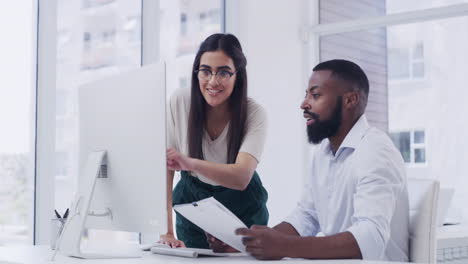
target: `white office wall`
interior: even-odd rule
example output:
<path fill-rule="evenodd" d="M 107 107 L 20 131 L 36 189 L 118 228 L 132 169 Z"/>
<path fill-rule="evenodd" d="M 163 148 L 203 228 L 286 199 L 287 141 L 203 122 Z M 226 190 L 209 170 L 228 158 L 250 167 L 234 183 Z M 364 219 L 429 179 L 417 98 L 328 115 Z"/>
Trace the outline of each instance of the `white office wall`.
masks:
<path fill-rule="evenodd" d="M 295 206 L 299 197 L 306 165 L 305 158 L 306 142 L 305 125 L 300 107 L 308 79 L 303 77 L 302 61 L 303 57 L 299 29 L 301 25 L 301 19 L 302 1 L 266 0 L 259 0 L 251 1 L 227 1 L 226 28 L 227 32 L 238 36 L 245 52 L 248 62 L 247 68 L 249 81 L 249 95 L 263 105 L 268 113 L 269 121 L 269 131 L 263 156 L 257 170 L 269 194 L 268 206 L 270 211 L 270 220 L 269 225 L 274 225 L 284 219 Z"/>

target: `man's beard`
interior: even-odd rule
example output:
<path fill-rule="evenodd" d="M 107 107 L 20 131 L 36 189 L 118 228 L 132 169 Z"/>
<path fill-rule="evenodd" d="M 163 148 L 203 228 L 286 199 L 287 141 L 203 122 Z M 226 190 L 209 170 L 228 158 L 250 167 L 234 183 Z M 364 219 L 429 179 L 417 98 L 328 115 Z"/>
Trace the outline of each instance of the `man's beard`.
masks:
<path fill-rule="evenodd" d="M 333 136 L 337 133 L 340 126 L 341 126 L 342 112 L 342 97 L 338 95 L 338 99 L 333 111 L 331 118 L 327 120 L 320 120 L 320 116 L 315 113 L 310 112 L 305 109 L 304 113 L 308 114 L 314 119 L 314 123 L 307 126 L 307 132 L 309 143 L 315 144 L 319 144 L 323 139 L 328 138 Z"/>

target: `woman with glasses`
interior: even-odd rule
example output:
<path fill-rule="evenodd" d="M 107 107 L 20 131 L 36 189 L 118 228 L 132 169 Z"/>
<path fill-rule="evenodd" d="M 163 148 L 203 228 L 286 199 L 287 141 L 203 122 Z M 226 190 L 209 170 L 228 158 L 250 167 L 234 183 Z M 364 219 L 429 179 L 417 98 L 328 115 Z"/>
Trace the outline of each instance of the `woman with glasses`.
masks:
<path fill-rule="evenodd" d="M 267 194 L 256 171 L 257 164 L 260 160 L 266 136 L 267 124 L 266 111 L 247 95 L 247 83 L 246 60 L 239 42 L 236 37 L 230 34 L 213 34 L 203 41 L 196 55 L 193 66 L 191 89 L 180 89 L 173 94 L 169 103 L 167 126 L 168 148 L 167 153 L 168 233 L 162 236 L 160 241 L 173 247 L 182 247 L 209 248 L 205 232 L 177 213 L 176 222 L 177 239 L 175 239 L 172 222 L 172 205 L 189 203 L 213 196 L 236 215 L 249 227 L 254 224 L 267 225 L 269 215 L 266 206 Z M 172 192 L 174 171 L 181 171 L 181 179 Z"/>

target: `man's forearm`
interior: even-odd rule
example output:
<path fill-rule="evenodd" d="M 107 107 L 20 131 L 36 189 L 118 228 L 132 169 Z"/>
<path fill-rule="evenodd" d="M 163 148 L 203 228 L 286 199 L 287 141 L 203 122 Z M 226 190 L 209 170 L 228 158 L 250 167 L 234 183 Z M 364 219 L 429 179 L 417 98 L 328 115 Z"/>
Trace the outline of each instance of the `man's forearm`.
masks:
<path fill-rule="evenodd" d="M 293 246 L 287 248 L 286 256 L 296 258 L 321 259 L 362 259 L 361 251 L 353 235 L 349 232 L 344 232 L 332 236 L 322 237 L 291 237 L 288 242 L 293 244 Z"/>
<path fill-rule="evenodd" d="M 282 222 L 272 228 L 284 234 L 289 235 L 295 236 L 299 236 L 299 234 L 295 228 L 289 223 L 285 222 Z"/>

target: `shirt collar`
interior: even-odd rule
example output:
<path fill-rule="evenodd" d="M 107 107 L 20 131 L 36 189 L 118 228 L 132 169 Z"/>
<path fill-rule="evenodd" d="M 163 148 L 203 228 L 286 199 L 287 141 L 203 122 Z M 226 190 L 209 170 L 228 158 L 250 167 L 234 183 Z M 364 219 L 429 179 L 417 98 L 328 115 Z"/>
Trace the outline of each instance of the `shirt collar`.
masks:
<path fill-rule="evenodd" d="M 366 116 L 363 114 L 356 122 L 348 133 L 336 152 L 335 156 L 338 156 L 341 151 L 346 148 L 356 149 L 359 143 L 366 132 L 370 127 L 367 120 Z M 325 146 L 324 151 L 327 153 L 331 153 L 331 147 L 330 142 L 327 137 L 325 144 Z"/>

